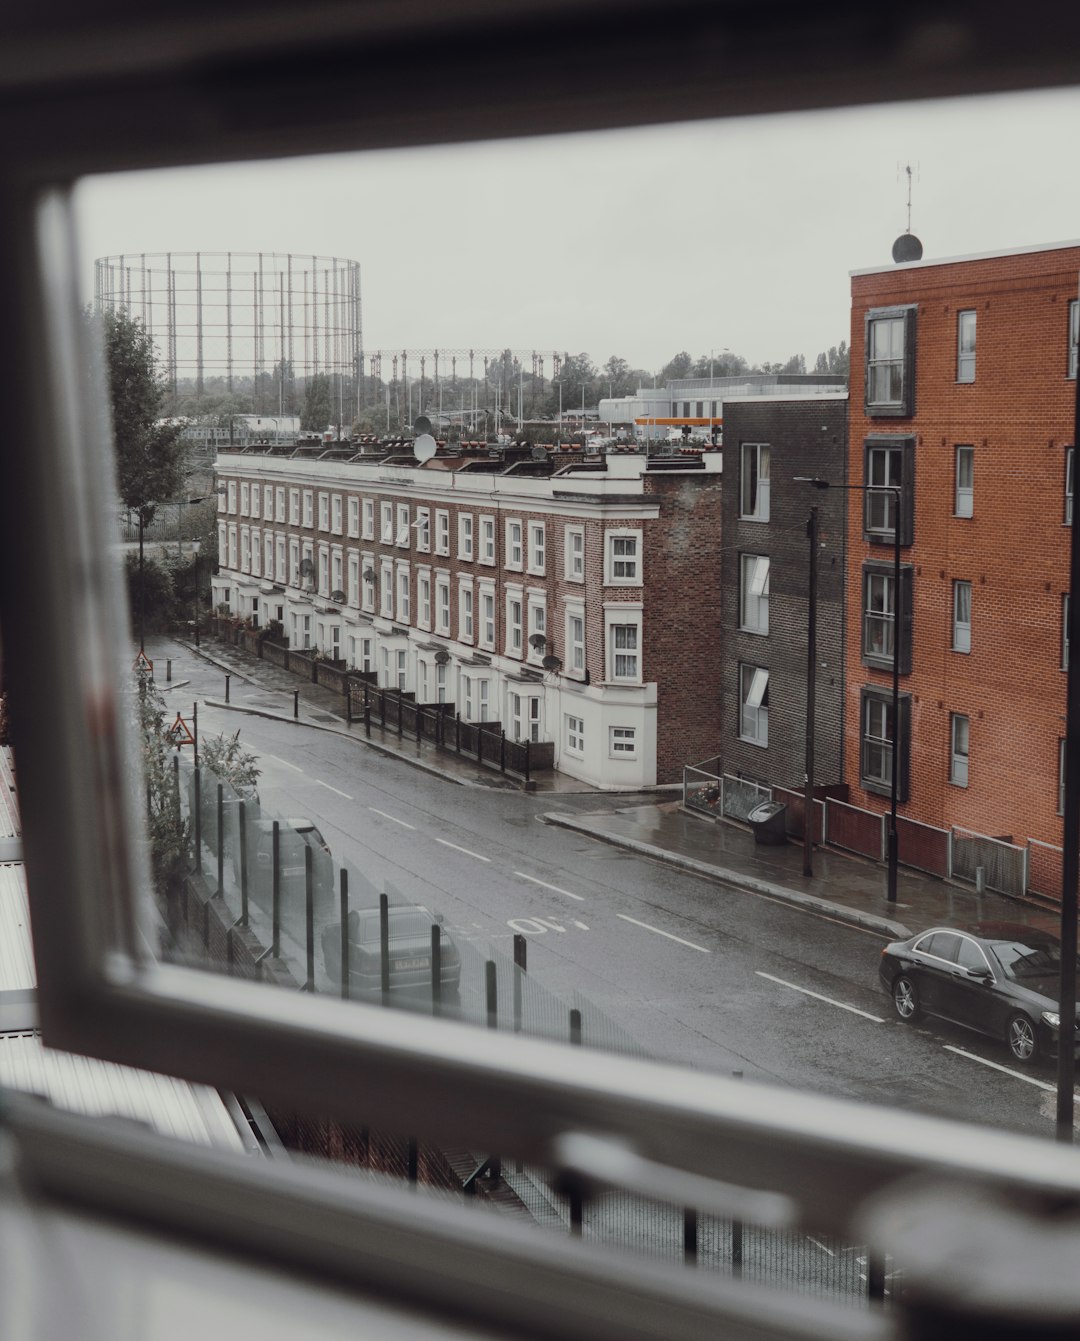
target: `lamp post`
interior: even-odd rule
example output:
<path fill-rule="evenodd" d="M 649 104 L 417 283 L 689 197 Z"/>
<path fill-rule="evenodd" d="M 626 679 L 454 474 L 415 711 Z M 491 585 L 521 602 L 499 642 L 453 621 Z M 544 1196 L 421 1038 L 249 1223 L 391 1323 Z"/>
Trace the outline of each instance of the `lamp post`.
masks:
<path fill-rule="evenodd" d="M 807 483 L 820 490 L 834 488 L 866 494 L 878 493 L 892 495 L 895 509 L 893 521 L 893 628 L 891 708 L 892 726 L 890 781 L 890 814 L 887 847 L 887 901 L 894 905 L 897 900 L 898 838 L 897 823 L 899 740 L 899 662 L 902 606 L 901 569 L 902 487 L 897 485 L 838 484 L 818 477 L 795 477 L 795 481 Z M 812 795 L 813 781 L 812 777 L 807 779 L 808 793 Z M 808 700 L 808 716 L 814 712 L 815 704 Z M 805 823 L 811 822 L 808 814 Z M 813 598 L 816 602 L 816 589 Z"/>

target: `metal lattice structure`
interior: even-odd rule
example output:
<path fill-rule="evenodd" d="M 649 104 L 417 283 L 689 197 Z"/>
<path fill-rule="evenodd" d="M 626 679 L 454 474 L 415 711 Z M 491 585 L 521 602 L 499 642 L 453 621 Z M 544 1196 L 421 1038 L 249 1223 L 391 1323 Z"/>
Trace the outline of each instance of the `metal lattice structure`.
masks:
<path fill-rule="evenodd" d="M 323 373 L 331 379 L 331 398 L 349 413 L 358 406 L 363 366 L 360 269 L 358 261 L 312 255 L 223 252 L 170 252 L 114 255 L 95 262 L 95 297 L 98 310 L 123 308 L 142 322 L 157 344 L 174 397 L 185 383 L 198 400 L 210 389 L 251 391 L 254 411 L 283 410 L 294 384 Z"/>

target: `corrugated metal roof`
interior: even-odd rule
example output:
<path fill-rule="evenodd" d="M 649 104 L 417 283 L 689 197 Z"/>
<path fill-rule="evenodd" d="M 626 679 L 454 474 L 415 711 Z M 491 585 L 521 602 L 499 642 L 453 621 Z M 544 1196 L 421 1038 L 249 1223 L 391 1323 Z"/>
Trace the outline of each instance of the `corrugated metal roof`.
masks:
<path fill-rule="evenodd" d="M 13 757 L 9 746 L 0 746 L 0 838 L 13 838 L 21 835 L 21 827 L 15 781 Z"/>
<path fill-rule="evenodd" d="M 143 1122 L 161 1134 L 194 1143 L 243 1151 L 246 1146 L 224 1103 L 214 1090 L 166 1076 L 46 1048 L 37 1033 L 25 1027 L 25 1023 L 14 1032 L 3 1032 L 0 1023 L 0 1085 L 44 1096 L 57 1106 L 82 1115 L 113 1115 Z M 0 1005 L 4 994 L 24 993 L 37 988 L 24 869 L 21 865 L 0 865 Z"/>
<path fill-rule="evenodd" d="M 20 864 L 0 865 L 0 991 L 19 991 L 36 987 L 36 975 L 33 957 L 24 869 Z"/>

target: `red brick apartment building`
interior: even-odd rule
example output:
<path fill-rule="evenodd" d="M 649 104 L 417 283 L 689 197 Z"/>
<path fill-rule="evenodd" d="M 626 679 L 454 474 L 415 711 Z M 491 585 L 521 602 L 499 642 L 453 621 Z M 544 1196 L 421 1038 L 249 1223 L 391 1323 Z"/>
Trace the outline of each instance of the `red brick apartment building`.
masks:
<path fill-rule="evenodd" d="M 721 488 L 719 452 L 666 460 L 620 453 L 593 464 L 552 470 L 558 462 L 507 462 L 484 454 L 436 456 L 426 461 L 358 454 L 346 460 L 258 453 L 219 455 L 219 572 L 213 581 L 215 602 L 260 626 L 279 620 L 292 648 L 314 647 L 351 669 L 378 673 L 379 684 L 411 695 L 422 704 L 451 704 L 466 722 L 502 723 L 511 738 L 553 742 L 556 768 L 597 786 L 632 787 L 679 781 L 684 760 L 716 752 L 719 740 L 720 564 Z"/>
<path fill-rule="evenodd" d="M 955 826 L 990 836 L 1061 844 L 1061 757 L 1065 707 L 1064 624 L 1073 498 L 1073 438 L 1080 243 L 1043 246 L 944 261 L 923 260 L 852 273 L 852 306 L 849 483 L 902 486 L 901 533 L 899 795 L 901 815 L 946 829 Z M 892 738 L 891 672 L 897 605 L 893 576 L 894 496 L 868 493 L 848 513 L 848 598 L 855 617 L 848 622 L 845 774 L 854 804 L 882 811 L 889 803 Z"/>

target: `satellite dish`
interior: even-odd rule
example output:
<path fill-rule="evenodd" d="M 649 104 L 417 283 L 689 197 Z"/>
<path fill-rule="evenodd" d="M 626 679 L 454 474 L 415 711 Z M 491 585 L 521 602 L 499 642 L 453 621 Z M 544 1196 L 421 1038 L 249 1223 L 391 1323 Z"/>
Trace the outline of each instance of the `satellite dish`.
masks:
<path fill-rule="evenodd" d="M 299 572 L 301 577 L 306 579 L 311 577 L 314 573 L 314 566 L 313 561 L 306 557 L 302 559 L 299 568 Z"/>
<path fill-rule="evenodd" d="M 334 603 L 341 604 L 345 603 L 347 599 L 345 591 L 336 590 L 331 593 L 331 599 Z"/>
<path fill-rule="evenodd" d="M 546 671 L 556 671 L 560 669 L 562 664 L 561 659 L 553 654 L 550 654 L 544 657 L 541 664 Z"/>
<path fill-rule="evenodd" d="M 437 665 L 446 665 L 450 660 L 450 655 L 445 649 L 441 648 L 434 653 L 434 660 Z"/>
<path fill-rule="evenodd" d="M 528 642 L 530 646 L 538 651 L 546 645 L 546 636 L 541 633 L 536 633 L 529 636 Z"/>
<path fill-rule="evenodd" d="M 531 450 L 531 459 L 535 461 L 544 461 L 548 458 L 548 453 L 545 447 L 538 445 L 534 445 Z"/>
<path fill-rule="evenodd" d="M 910 232 L 904 232 L 894 242 L 892 248 L 892 259 L 898 263 L 916 261 L 922 258 L 923 252 L 923 247 L 919 238 Z"/>
<path fill-rule="evenodd" d="M 431 435 L 432 425 L 430 419 L 426 416 L 420 415 L 414 422 L 414 431 L 417 436 L 427 435 Z"/>
<path fill-rule="evenodd" d="M 366 582 L 372 583 L 376 580 L 376 575 L 374 569 L 369 567 L 363 571 L 363 577 Z"/>
<path fill-rule="evenodd" d="M 435 455 L 437 448 L 436 440 L 430 433 L 424 432 L 417 437 L 412 445 L 414 457 L 421 463 L 430 459 Z"/>

